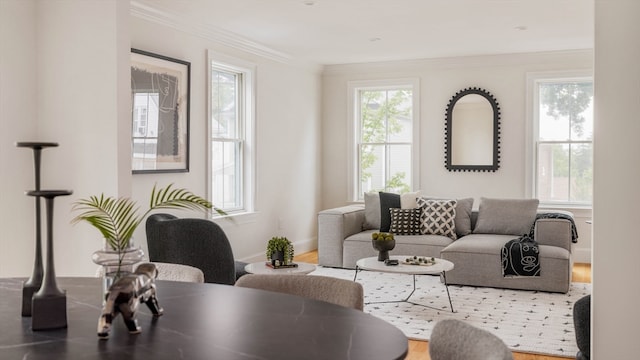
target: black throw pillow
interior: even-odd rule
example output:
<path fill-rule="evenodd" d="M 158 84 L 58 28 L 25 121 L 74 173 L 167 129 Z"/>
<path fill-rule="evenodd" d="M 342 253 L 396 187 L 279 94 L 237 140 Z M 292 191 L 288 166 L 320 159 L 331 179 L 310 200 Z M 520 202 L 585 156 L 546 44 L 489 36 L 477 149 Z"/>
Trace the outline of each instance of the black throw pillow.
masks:
<path fill-rule="evenodd" d="M 399 194 L 390 193 L 384 192 L 379 192 L 380 202 L 381 215 L 380 222 L 380 232 L 389 232 L 391 223 L 390 208 L 401 208 L 401 198 Z"/>

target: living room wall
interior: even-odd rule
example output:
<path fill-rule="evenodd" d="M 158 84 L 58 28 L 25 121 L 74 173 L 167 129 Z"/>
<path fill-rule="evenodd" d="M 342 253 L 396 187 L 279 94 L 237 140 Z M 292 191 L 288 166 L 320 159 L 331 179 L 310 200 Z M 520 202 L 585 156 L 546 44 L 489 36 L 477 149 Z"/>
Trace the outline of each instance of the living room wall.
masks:
<path fill-rule="evenodd" d="M 256 65 L 256 179 L 255 214 L 237 217 L 235 222 L 219 221 L 229 238 L 236 258 L 247 260 L 263 260 L 267 240 L 273 236 L 287 236 L 293 243 L 298 254 L 315 248 L 315 215 L 319 209 L 320 195 L 320 66 L 273 60 L 224 45 L 204 33 L 182 30 L 164 23 L 133 15 L 131 19 L 131 47 L 191 62 L 190 169 L 189 173 L 159 174 L 133 174 L 133 197 L 141 204 L 147 203 L 151 189 L 155 183 L 162 186 L 172 183 L 204 196 L 207 190 L 206 182 L 207 140 L 207 54 L 208 50 L 245 61 Z M 135 236 L 141 246 L 146 246 L 144 229 L 139 229 Z M 177 212 L 177 216 L 201 217 L 201 214 L 186 214 Z"/>
<path fill-rule="evenodd" d="M 350 141 L 347 137 L 350 121 L 347 117 L 347 86 L 349 81 L 403 78 L 418 78 L 420 83 L 420 182 L 415 188 L 425 194 L 447 197 L 475 197 L 474 208 L 478 207 L 480 197 L 515 198 L 531 197 L 529 170 L 527 162 L 527 94 L 526 79 L 527 73 L 581 70 L 593 71 L 593 51 L 568 51 L 544 53 L 515 54 L 407 61 L 326 66 L 323 75 L 323 202 L 323 209 L 348 204 L 348 168 L 347 157 Z M 495 96 L 501 108 L 501 138 L 500 169 L 495 172 L 448 172 L 444 165 L 444 147 L 445 113 L 448 102 L 456 92 L 469 87 L 479 87 L 487 90 Z M 584 221 L 591 220 L 591 211 L 587 209 L 567 209 L 574 213 L 580 237 L 578 244 L 574 245 L 574 260 L 580 262 L 591 262 L 591 227 Z"/>
<path fill-rule="evenodd" d="M 263 259 L 266 241 L 273 236 L 287 236 L 295 243 L 297 253 L 315 248 L 315 215 L 319 209 L 320 127 L 320 76 L 318 66 L 272 60 L 228 47 L 199 34 L 190 33 L 132 16 L 129 1 L 75 0 L 62 1 L 18 0 L 2 0 L 0 6 L 2 87 L 0 93 L 0 120 L 5 131 L 0 132 L 0 158 L 1 178 L 0 225 L 3 231 L 0 241 L 0 276 L 29 276 L 33 267 L 34 247 L 34 200 L 23 195 L 24 190 L 33 188 L 33 162 L 30 150 L 15 148 L 15 141 L 54 141 L 60 144 L 59 148 L 43 150 L 42 188 L 73 189 L 74 195 L 57 199 L 55 203 L 54 230 L 56 274 L 60 276 L 92 276 L 97 266 L 91 262 L 91 253 L 102 246 L 99 232 L 85 224 L 71 225 L 71 202 L 92 195 L 132 196 L 143 207 L 147 204 L 152 186 L 173 183 L 204 196 L 206 187 L 205 161 L 206 87 L 206 52 L 210 49 L 255 63 L 257 67 L 257 119 L 256 212 L 251 216 L 238 218 L 235 223 L 223 223 L 237 259 Z M 131 175 L 130 47 L 132 47 L 190 61 L 192 68 L 191 101 L 190 173 Z M 146 238 L 142 226 L 135 235 L 136 243 L 146 249 Z M 201 214 L 180 212 L 178 216 L 202 216 Z"/>

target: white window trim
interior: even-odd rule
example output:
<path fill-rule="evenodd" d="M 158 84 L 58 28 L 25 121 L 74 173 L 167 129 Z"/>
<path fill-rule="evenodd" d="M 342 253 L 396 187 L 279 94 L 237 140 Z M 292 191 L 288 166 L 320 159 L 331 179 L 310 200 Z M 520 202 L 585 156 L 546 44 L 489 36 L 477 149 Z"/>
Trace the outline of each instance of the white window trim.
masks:
<path fill-rule="evenodd" d="M 419 159 L 420 149 L 420 85 L 419 78 L 396 78 L 398 79 L 368 80 L 348 81 L 347 88 L 348 114 L 347 129 L 347 133 L 350 143 L 348 147 L 347 162 L 348 168 L 347 179 L 348 183 L 347 202 L 363 202 L 359 200 L 358 187 L 356 180 L 358 176 L 358 165 L 355 160 L 358 153 L 357 145 L 358 141 L 358 122 L 356 118 L 358 114 L 358 107 L 356 94 L 356 90 L 360 89 L 373 88 L 378 89 L 388 87 L 408 86 L 412 87 L 412 162 L 412 191 L 416 189 L 419 185 L 420 173 L 420 163 Z"/>
<path fill-rule="evenodd" d="M 525 135 L 526 141 L 525 159 L 526 163 L 525 170 L 525 184 L 526 196 L 530 198 L 536 197 L 537 158 L 536 143 L 539 136 L 538 117 L 538 95 L 536 83 L 538 82 L 551 81 L 560 79 L 570 81 L 574 80 L 583 81 L 594 81 L 593 71 L 589 69 L 581 70 L 554 71 L 542 72 L 531 72 L 526 74 L 526 128 Z M 592 206 L 579 205 L 572 203 L 562 203 L 560 202 L 548 203 L 541 202 L 541 207 L 550 208 L 591 209 Z"/>
<path fill-rule="evenodd" d="M 206 141 L 206 190 L 207 198 L 211 199 L 212 194 L 211 153 L 211 119 L 212 113 L 210 100 L 212 95 L 211 86 L 212 66 L 213 62 L 219 68 L 242 73 L 244 78 L 244 82 L 250 86 L 243 86 L 244 96 L 243 112 L 245 117 L 243 127 L 245 142 L 243 168 L 243 209 L 236 212 L 231 212 L 228 216 L 222 217 L 212 211 L 212 217 L 217 220 L 224 219 L 229 220 L 228 223 L 240 224 L 252 221 L 253 217 L 241 219 L 243 215 L 255 214 L 256 154 L 255 138 L 256 110 L 256 65 L 246 61 L 210 50 L 208 50 L 207 57 L 207 104 Z"/>

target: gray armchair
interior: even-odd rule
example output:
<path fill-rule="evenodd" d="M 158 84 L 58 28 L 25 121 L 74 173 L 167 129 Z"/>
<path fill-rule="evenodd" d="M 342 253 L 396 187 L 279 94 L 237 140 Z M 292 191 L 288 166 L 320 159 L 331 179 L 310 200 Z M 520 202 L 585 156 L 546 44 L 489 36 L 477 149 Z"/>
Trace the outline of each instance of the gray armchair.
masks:
<path fill-rule="evenodd" d="M 475 360 L 479 359 L 488 360 L 513 360 L 513 354 L 502 340 L 493 334 L 485 330 L 478 328 L 459 320 L 451 319 L 440 320 L 434 327 L 429 342 L 429 353 L 432 360 L 449 360 L 453 359 L 462 360 Z"/>
<path fill-rule="evenodd" d="M 323 276 L 289 274 L 249 274 L 244 276 L 237 281 L 236 286 L 258 289 L 289 294 L 327 302 L 359 310 L 363 310 L 363 288 L 361 284 L 353 281 Z"/>
<path fill-rule="evenodd" d="M 247 273 L 243 270 L 246 263 L 234 260 L 232 249 L 226 235 L 219 225 L 206 219 L 188 218 L 178 218 L 170 214 L 159 213 L 149 216 L 146 222 L 146 229 L 149 257 L 150 261 L 188 265 L 200 269 L 204 274 L 204 281 L 208 283 L 216 283 L 233 285 L 238 278 Z"/>
<path fill-rule="evenodd" d="M 586 295 L 575 302 L 573 310 L 573 316 L 576 339 L 577 346 L 579 350 L 576 356 L 577 360 L 590 360 L 590 325 L 591 295 Z"/>

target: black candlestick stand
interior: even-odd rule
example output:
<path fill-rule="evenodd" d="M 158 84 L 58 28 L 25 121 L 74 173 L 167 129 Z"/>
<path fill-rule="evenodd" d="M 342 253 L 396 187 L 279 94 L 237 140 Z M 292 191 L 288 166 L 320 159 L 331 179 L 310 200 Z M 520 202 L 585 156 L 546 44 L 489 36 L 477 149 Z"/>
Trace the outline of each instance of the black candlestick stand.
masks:
<path fill-rule="evenodd" d="M 42 284 L 38 292 L 33 295 L 32 302 L 32 330 L 47 330 L 67 327 L 66 298 L 66 293 L 60 290 L 57 285 L 56 280 L 54 264 L 53 245 L 53 211 L 54 197 L 61 196 L 71 195 L 73 191 L 65 190 L 44 190 L 42 191 L 29 191 L 26 195 L 38 197 L 44 197 L 46 201 L 47 217 L 47 260 Z"/>
<path fill-rule="evenodd" d="M 41 235 L 41 205 L 40 198 L 36 196 L 35 199 L 36 219 L 35 246 L 35 257 L 33 271 L 31 276 L 23 285 L 22 310 L 22 316 L 31 316 L 32 302 L 32 295 L 39 290 L 41 286 L 43 277 L 43 273 Z M 40 191 L 40 175 L 41 149 L 48 147 L 57 147 L 59 143 L 49 142 L 18 142 L 14 144 L 18 147 L 24 147 L 33 149 L 35 174 L 35 190 Z"/>

